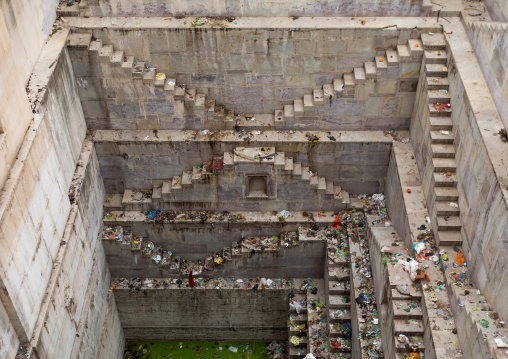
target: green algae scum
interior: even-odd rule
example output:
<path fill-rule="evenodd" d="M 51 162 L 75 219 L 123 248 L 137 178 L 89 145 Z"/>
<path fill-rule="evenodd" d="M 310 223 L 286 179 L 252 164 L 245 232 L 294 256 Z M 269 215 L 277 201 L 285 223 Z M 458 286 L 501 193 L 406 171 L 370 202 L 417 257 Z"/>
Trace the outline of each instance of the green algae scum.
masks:
<path fill-rule="evenodd" d="M 195 359 L 199 358 L 206 359 L 212 359 L 216 358 L 227 359 L 262 359 L 271 357 L 267 348 L 268 343 L 256 342 L 158 342 L 132 341 L 126 343 L 124 357 L 126 359 Z"/>

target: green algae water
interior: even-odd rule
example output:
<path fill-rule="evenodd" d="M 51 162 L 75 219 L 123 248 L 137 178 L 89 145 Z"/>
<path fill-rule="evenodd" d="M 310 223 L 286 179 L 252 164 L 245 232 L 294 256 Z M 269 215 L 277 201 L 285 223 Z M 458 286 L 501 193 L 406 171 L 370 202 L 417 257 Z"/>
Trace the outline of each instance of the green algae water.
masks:
<path fill-rule="evenodd" d="M 126 343 L 124 357 L 126 359 L 210 359 L 218 358 L 223 359 L 258 359 L 271 358 L 267 349 L 267 343 L 255 342 L 191 342 L 159 342 L 131 341 Z"/>

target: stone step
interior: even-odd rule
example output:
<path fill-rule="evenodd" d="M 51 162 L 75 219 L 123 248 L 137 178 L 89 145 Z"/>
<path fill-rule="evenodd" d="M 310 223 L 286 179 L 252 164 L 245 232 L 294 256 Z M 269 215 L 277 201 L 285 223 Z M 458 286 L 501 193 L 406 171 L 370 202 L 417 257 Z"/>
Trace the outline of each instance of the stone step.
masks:
<path fill-rule="evenodd" d="M 313 91 L 313 103 L 316 105 L 323 105 L 324 103 L 324 96 L 323 89 L 317 89 Z"/>
<path fill-rule="evenodd" d="M 459 197 L 459 195 L 457 189 L 452 187 L 436 187 L 434 188 L 435 196 L 435 201 L 444 201 L 457 202 Z"/>
<path fill-rule="evenodd" d="M 134 67 L 135 60 L 134 56 L 126 56 L 124 60 L 121 65 L 122 71 L 127 75 L 132 76 L 133 67 Z"/>
<path fill-rule="evenodd" d="M 284 152 L 276 152 L 275 156 L 274 157 L 274 165 L 276 169 L 282 169 L 285 167 L 286 161 L 286 160 Z"/>
<path fill-rule="evenodd" d="M 397 45 L 397 53 L 399 61 L 404 61 L 409 60 L 411 55 L 410 52 L 409 47 L 406 45 Z"/>
<path fill-rule="evenodd" d="M 143 74 L 143 80 L 142 80 L 144 84 L 150 84 L 154 83 L 156 72 L 156 68 L 148 68 Z"/>
<path fill-rule="evenodd" d="M 423 316 L 420 300 L 418 299 L 412 300 L 414 299 L 404 299 L 402 300 L 392 300 L 392 304 L 393 318 L 398 319 L 421 319 Z"/>
<path fill-rule="evenodd" d="M 375 58 L 375 62 L 377 71 L 379 71 L 383 72 L 387 70 L 388 66 L 387 60 L 386 60 L 385 56 L 376 56 Z"/>
<path fill-rule="evenodd" d="M 97 39 L 95 40 L 90 42 L 90 44 L 88 48 L 88 52 L 89 51 L 97 55 L 97 57 L 102 47 L 102 41 L 101 39 Z"/>
<path fill-rule="evenodd" d="M 329 293 L 331 295 L 349 295 L 350 291 L 350 289 L 345 288 L 345 283 L 349 281 L 343 281 L 333 280 L 333 279 L 328 281 Z"/>
<path fill-rule="evenodd" d="M 185 96 L 186 90 L 186 89 L 185 85 L 177 85 L 175 88 L 174 95 L 173 95 L 175 100 L 183 100 Z"/>
<path fill-rule="evenodd" d="M 422 42 L 418 39 L 409 39 L 407 45 L 410 55 L 412 59 L 420 59 L 423 55 L 423 51 L 424 51 Z"/>
<path fill-rule="evenodd" d="M 426 76 L 428 76 L 447 77 L 448 73 L 448 67 L 443 64 L 425 64 L 425 72 Z"/>
<path fill-rule="evenodd" d="M 335 326 L 337 326 L 337 324 L 347 322 L 351 322 L 351 309 L 347 308 L 349 309 L 339 309 L 331 310 L 329 311 L 330 319 L 330 323 L 334 325 Z"/>
<path fill-rule="evenodd" d="M 293 163 L 293 175 L 297 176 L 301 176 L 302 174 L 302 167 L 300 162 L 297 162 Z"/>
<path fill-rule="evenodd" d="M 226 152 L 224 153 L 223 164 L 224 168 L 232 168 L 234 165 L 234 154 L 231 152 Z"/>
<path fill-rule="evenodd" d="M 451 108 L 447 108 L 446 109 L 445 104 L 441 104 L 429 103 L 428 108 L 430 116 L 435 117 L 450 117 L 451 115 L 452 110 Z"/>
<path fill-rule="evenodd" d="M 195 103 L 194 105 L 196 109 L 200 109 L 204 110 L 205 106 L 206 96 L 205 94 L 197 94 L 196 96 Z"/>
<path fill-rule="evenodd" d="M 324 100 L 332 99 L 334 96 L 334 91 L 333 84 L 323 84 L 323 92 Z"/>
<path fill-rule="evenodd" d="M 364 65 L 366 79 L 373 79 L 377 78 L 377 74 L 376 65 L 374 62 L 365 62 Z"/>
<path fill-rule="evenodd" d="M 330 279 L 330 280 L 345 281 L 349 281 L 351 275 L 350 271 L 349 266 L 339 265 L 341 266 L 335 265 L 331 265 L 333 266 L 328 266 L 328 275 Z"/>
<path fill-rule="evenodd" d="M 391 50 L 386 50 L 385 58 L 386 58 L 388 66 L 390 67 L 399 65 L 399 59 L 397 53 L 397 51 Z"/>
<path fill-rule="evenodd" d="M 326 194 L 329 195 L 333 195 L 335 194 L 334 189 L 334 185 L 333 181 L 329 180 L 327 180 L 326 183 Z"/>
<path fill-rule="evenodd" d="M 363 68 L 354 68 L 353 72 L 354 78 L 356 84 L 362 84 L 366 82 L 366 76 L 365 69 Z"/>
<path fill-rule="evenodd" d="M 171 185 L 171 190 L 178 190 L 182 188 L 182 180 L 181 176 L 173 176 L 172 182 Z"/>
<path fill-rule="evenodd" d="M 294 105 L 284 105 L 284 116 L 286 119 L 290 119 L 294 118 L 295 115 L 294 110 Z"/>
<path fill-rule="evenodd" d="M 437 116 L 439 117 L 429 117 L 430 126 L 430 130 L 433 131 L 438 131 L 442 130 L 446 131 L 450 131 L 453 129 L 453 125 L 452 121 L 450 117 L 443 117 Z"/>
<path fill-rule="evenodd" d="M 325 193 L 326 191 L 326 178 L 324 177 L 319 177 L 318 180 L 318 191 L 321 192 Z"/>
<path fill-rule="evenodd" d="M 277 126 L 283 126 L 285 123 L 284 111 L 282 110 L 275 110 L 274 115 L 274 124 Z"/>
<path fill-rule="evenodd" d="M 161 189 L 162 197 L 165 201 L 167 198 L 171 193 L 172 181 L 164 181 L 162 185 L 162 191 Z"/>
<path fill-rule="evenodd" d="M 291 158 L 286 158 L 285 161 L 284 170 L 286 171 L 290 171 L 292 172 L 294 168 L 293 159 Z"/>
<path fill-rule="evenodd" d="M 460 231 L 461 227 L 462 227 L 460 219 L 460 217 L 456 216 L 437 216 L 437 219 L 438 231 Z"/>
<path fill-rule="evenodd" d="M 294 322 L 301 324 L 299 323 L 306 323 L 308 319 L 308 314 L 305 312 L 303 312 L 304 307 L 299 315 L 297 314 L 290 314 L 289 318 L 290 317 Z"/>
<path fill-rule="evenodd" d="M 435 172 L 433 173 L 434 185 L 436 187 L 455 187 L 457 184 L 457 177 L 455 173 L 450 172 L 448 173 L 444 172 L 440 173 L 439 172 Z"/>
<path fill-rule="evenodd" d="M 399 334 L 404 334 L 409 336 L 412 335 L 424 335 L 424 329 L 422 321 L 417 319 L 408 319 L 410 320 L 402 319 L 396 319 L 392 322 L 394 322 L 394 332 L 397 336 Z"/>
<path fill-rule="evenodd" d="M 443 33 L 423 33 L 421 36 L 421 41 L 423 45 L 424 50 L 434 50 L 438 49 L 442 50 L 446 49 L 447 45 L 447 43 L 445 37 Z"/>
<path fill-rule="evenodd" d="M 349 192 L 344 190 L 342 190 L 340 196 L 342 199 L 342 203 L 347 204 L 351 203 L 350 202 Z"/>
<path fill-rule="evenodd" d="M 437 235 L 438 237 L 439 242 L 439 246 L 461 246 L 463 243 L 462 236 L 460 231 L 438 231 Z"/>
<path fill-rule="evenodd" d="M 215 107 L 214 115 L 214 119 L 219 120 L 220 120 L 224 119 L 226 112 L 225 106 L 222 104 L 216 104 Z"/>
<path fill-rule="evenodd" d="M 184 100 L 186 102 L 195 102 L 196 98 L 196 89 L 188 89 L 185 91 Z"/>
<path fill-rule="evenodd" d="M 441 64 L 446 65 L 447 61 L 448 60 L 446 51 L 442 50 L 425 50 L 424 53 L 425 63 L 428 64 Z"/>
<path fill-rule="evenodd" d="M 300 99 L 296 99 L 298 100 L 294 100 L 294 113 L 295 117 L 300 117 L 304 115 L 304 101 Z"/>
<path fill-rule="evenodd" d="M 188 187 L 192 185 L 192 171 L 183 171 L 183 173 L 181 179 L 181 183 L 182 187 Z"/>
<path fill-rule="evenodd" d="M 308 342 L 308 338 L 305 333 L 301 335 L 296 335 L 299 339 L 299 343 L 297 347 L 307 347 Z M 290 340 L 290 345 L 291 347 L 295 347 L 295 346 Z"/>
<path fill-rule="evenodd" d="M 304 94 L 303 104 L 304 110 L 304 114 L 314 114 L 314 104 L 313 95 L 307 94 L 305 96 Z"/>
<path fill-rule="evenodd" d="M 428 76 L 427 78 L 426 76 L 426 85 L 428 89 L 449 89 L 449 81 L 448 77 L 447 77 Z"/>
<path fill-rule="evenodd" d="M 431 144 L 431 147 L 432 157 L 437 158 L 454 158 L 455 156 L 455 149 L 454 145 L 450 144 Z"/>
<path fill-rule="evenodd" d="M 456 172 L 456 163 L 455 159 L 451 158 L 432 158 L 432 162 L 434 170 L 434 172 L 452 172 L 452 173 Z"/>
<path fill-rule="evenodd" d="M 176 79 L 172 78 L 173 79 L 166 79 L 164 87 L 164 91 L 167 91 L 171 93 L 174 93 L 176 84 Z"/>
<path fill-rule="evenodd" d="M 422 336 L 414 336 L 410 337 L 404 336 L 400 336 L 396 335 L 394 337 L 395 349 L 397 353 L 410 353 L 412 348 L 416 348 L 418 352 L 425 352 L 425 347 L 423 343 L 424 341 Z M 417 343 L 413 342 L 413 338 L 419 338 L 419 341 Z M 404 356 L 402 358 L 406 359 L 408 357 Z M 409 345 L 408 343 L 409 340 Z"/>
<path fill-rule="evenodd" d="M 459 216 L 460 212 L 460 210 L 457 202 L 447 201 L 436 201 L 436 210 L 437 216 Z"/>
<path fill-rule="evenodd" d="M 339 185 L 335 185 L 333 191 L 334 189 L 334 199 L 340 199 L 341 197 L 341 186 Z"/>
<path fill-rule="evenodd" d="M 309 167 L 302 167 L 302 178 L 300 179 L 307 181 L 311 180 L 310 179 L 310 171 Z"/>
<path fill-rule="evenodd" d="M 310 177 L 310 184 L 316 187 L 317 188 L 319 181 L 319 179 L 317 175 L 314 175 Z"/>
<path fill-rule="evenodd" d="M 438 103 L 442 103 L 446 104 L 450 103 L 451 96 L 450 95 L 448 91 L 449 90 L 427 90 L 427 92 L 428 102 L 433 104 Z"/>
<path fill-rule="evenodd" d="M 119 67 L 123 64 L 124 60 L 124 52 L 122 51 L 114 51 L 111 57 L 111 61 L 110 62 L 111 66 L 118 67 Z"/>
<path fill-rule="evenodd" d="M 154 86 L 159 87 L 164 87 L 166 80 L 166 74 L 164 73 L 156 73 L 154 81 Z"/>
<path fill-rule="evenodd" d="M 145 62 L 141 61 L 137 61 L 139 62 L 135 62 L 133 67 L 132 70 L 132 77 L 141 79 L 143 78 L 143 74 L 145 70 Z"/>
<path fill-rule="evenodd" d="M 350 296 L 348 295 L 329 295 L 329 305 L 330 309 L 350 309 L 351 307 Z"/>
<path fill-rule="evenodd" d="M 343 75 L 344 85 L 344 90 L 349 90 L 354 89 L 355 83 L 356 85 L 354 75 L 351 73 L 346 73 Z"/>
<path fill-rule="evenodd" d="M 205 112 L 215 112 L 215 100 L 213 99 L 207 99 L 205 102 Z"/>
<path fill-rule="evenodd" d="M 303 347 L 298 347 L 291 346 L 289 349 L 289 357 L 290 359 L 303 358 L 307 355 L 307 349 Z"/>
<path fill-rule="evenodd" d="M 92 34 L 84 33 L 72 33 L 68 35 L 67 45 L 68 47 L 73 48 L 89 49 L 90 45 L 92 41 Z"/>
<path fill-rule="evenodd" d="M 452 132 L 450 131 L 445 130 L 442 130 L 438 131 L 430 131 L 431 143 L 434 144 L 453 144 L 454 142 L 454 136 Z"/>
<path fill-rule="evenodd" d="M 333 85 L 334 93 L 334 97 L 343 97 L 344 87 L 344 80 L 342 79 L 333 79 Z"/>
<path fill-rule="evenodd" d="M 111 60 L 114 50 L 112 45 L 103 45 L 101 49 L 98 53 L 99 59 L 100 62 L 109 63 L 111 63 Z"/>

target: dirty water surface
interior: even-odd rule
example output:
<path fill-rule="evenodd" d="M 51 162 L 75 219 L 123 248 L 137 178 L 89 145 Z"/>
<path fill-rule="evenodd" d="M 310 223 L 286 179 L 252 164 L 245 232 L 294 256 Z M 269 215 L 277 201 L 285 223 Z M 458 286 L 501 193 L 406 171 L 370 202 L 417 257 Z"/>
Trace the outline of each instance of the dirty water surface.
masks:
<path fill-rule="evenodd" d="M 199 358 L 210 359 L 216 358 L 225 359 L 235 359 L 239 358 L 246 359 L 258 359 L 271 358 L 267 346 L 268 343 L 258 342 L 158 342 L 132 341 L 126 343 L 125 348 L 124 358 L 129 359 L 183 359 L 190 358 L 195 359 Z"/>

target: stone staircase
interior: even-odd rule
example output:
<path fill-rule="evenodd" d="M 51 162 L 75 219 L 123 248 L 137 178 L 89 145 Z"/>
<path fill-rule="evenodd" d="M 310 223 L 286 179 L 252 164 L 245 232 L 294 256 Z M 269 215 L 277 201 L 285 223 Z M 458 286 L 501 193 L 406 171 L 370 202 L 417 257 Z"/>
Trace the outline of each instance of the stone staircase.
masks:
<path fill-rule="evenodd" d="M 195 276 L 206 277 L 214 276 L 213 272 L 224 268 L 230 262 L 247 258 L 262 252 L 276 252 L 300 245 L 300 240 L 322 240 L 318 238 L 309 238 L 303 233 L 309 231 L 308 227 L 299 227 L 297 231 L 281 232 L 279 236 L 266 236 L 242 238 L 221 250 L 211 254 L 200 260 L 188 260 L 174 253 L 168 248 L 164 248 L 145 237 L 135 234 L 131 231 L 124 230 L 122 226 L 104 226 L 102 236 L 102 240 L 107 254 L 126 256 L 138 255 L 152 260 L 152 264 L 158 267 L 165 276 L 169 276 L 186 278 L 191 270 Z"/>
<path fill-rule="evenodd" d="M 238 147 L 232 152 L 225 152 L 222 157 L 216 157 L 192 168 L 192 170 L 185 171 L 179 176 L 175 176 L 169 181 L 164 181 L 162 186 L 156 186 L 152 189 L 142 190 L 127 189 L 121 194 L 108 195 L 104 205 L 105 210 L 135 210 L 144 211 L 152 209 L 165 209 L 165 204 L 183 201 L 203 201 L 206 196 L 206 192 L 210 190 L 209 186 L 211 177 L 222 174 L 227 170 L 234 171 L 234 166 L 243 163 L 260 163 L 273 165 L 276 172 L 295 177 L 308 187 L 316 192 L 316 198 L 329 199 L 336 201 L 337 205 L 343 207 L 349 203 L 349 193 L 323 176 L 319 176 L 316 172 L 312 172 L 309 167 L 303 165 L 299 162 L 294 162 L 292 157 L 287 156 L 284 152 L 276 152 L 274 148 L 266 147 L 262 148 L 252 147 Z M 257 198 L 255 193 L 246 198 Z M 259 198 L 265 198 L 263 194 L 259 194 Z M 196 195 L 203 192 L 202 196 Z"/>
<path fill-rule="evenodd" d="M 459 202 L 459 197 L 457 189 L 457 183 L 454 140 L 455 138 L 453 125 L 451 116 L 452 110 L 450 102 L 449 85 L 447 63 L 447 43 L 443 34 L 423 34 L 418 46 L 422 48 L 423 64 L 425 70 L 424 85 L 427 96 L 429 139 L 432 157 L 433 179 L 433 201 L 435 205 L 435 211 L 432 215 L 435 220 L 435 229 L 434 234 L 438 244 L 448 246 L 458 245 L 462 244 Z"/>
<path fill-rule="evenodd" d="M 351 289 L 351 268 L 349 248 L 346 231 L 344 229 L 337 239 L 328 241 L 327 248 L 327 268 L 328 274 L 327 279 L 328 291 L 327 312 L 329 326 L 330 358 L 351 358 L 352 338 L 347 336 L 341 329 L 341 325 L 345 323 L 351 325 L 352 316 L 351 315 L 352 306 Z"/>
<path fill-rule="evenodd" d="M 448 258 L 441 256 L 441 267 L 444 272 L 446 288 L 450 297 L 451 307 L 457 327 L 462 329 L 457 331 L 466 359 L 479 358 L 491 359 L 498 358 L 508 358 L 507 348 L 502 348 L 508 341 L 508 333 L 503 320 L 492 308 L 476 288 L 469 275 L 467 265 L 457 265 L 461 262 L 454 263 L 462 250 L 459 246 L 449 247 L 441 246 L 440 248 Z"/>
<path fill-rule="evenodd" d="M 271 128 L 282 129 L 286 128 L 286 121 L 290 121 L 295 118 L 314 115 L 316 106 L 321 106 L 330 102 L 335 98 L 353 98 L 358 99 L 360 86 L 383 75 L 390 68 L 399 66 L 400 62 L 419 59 L 423 53 L 422 42 L 416 39 L 409 39 L 407 45 L 397 45 L 396 49 L 386 50 L 384 54 L 364 63 L 363 67 L 353 68 L 352 72 L 343 74 L 342 78 L 333 79 L 332 83 L 325 84 L 313 90 L 313 94 L 306 94 L 301 98 L 276 110 L 274 114 L 235 114 L 233 110 L 226 109 L 224 105 L 216 103 L 216 100 L 208 98 L 196 88 L 189 88 L 184 84 L 178 84 L 176 79 L 164 73 L 159 72 L 145 61 L 139 60 L 123 51 L 114 49 L 112 45 L 104 45 L 101 39 L 92 40 L 92 34 L 84 33 L 71 33 L 68 40 L 68 47 L 75 48 L 86 48 L 92 57 L 98 58 L 100 62 L 110 65 L 110 73 L 119 76 L 130 76 L 134 79 L 142 80 L 145 84 L 153 86 L 173 95 L 175 106 L 193 105 L 195 110 L 203 112 L 205 120 L 205 129 L 248 129 L 253 130 Z M 440 56 L 431 54 L 434 65 L 439 64 Z M 439 72 L 439 66 L 430 66 L 428 70 Z M 436 38 L 443 34 L 434 34 Z"/>
<path fill-rule="evenodd" d="M 405 359 L 412 350 L 416 348 L 416 352 L 421 354 L 425 353 L 424 338 L 430 336 L 425 334 L 422 306 L 422 293 L 421 284 L 412 282 L 398 261 L 412 257 L 412 252 L 406 249 L 403 241 L 398 235 L 394 227 L 381 225 L 372 225 L 369 229 L 371 256 L 374 256 L 377 269 L 377 275 L 384 279 L 388 285 L 385 289 L 387 298 L 384 311 L 383 318 L 391 318 L 390 322 L 385 321 L 384 326 L 387 330 L 384 342 L 390 342 L 385 347 L 385 354 L 389 357 L 394 357 L 398 359 Z M 375 222 L 375 216 L 367 215 L 367 222 L 371 223 Z M 387 258 L 387 264 L 383 264 L 382 258 Z"/>
<path fill-rule="evenodd" d="M 293 294 L 290 298 L 290 308 L 288 320 L 288 331 L 289 353 L 289 358 L 301 358 L 305 357 L 309 349 L 308 329 L 307 292 Z M 299 314 L 296 310 L 295 307 L 299 309 Z"/>

